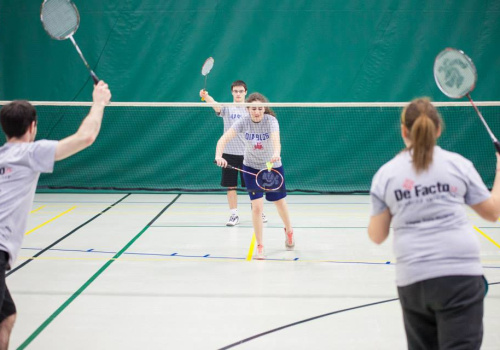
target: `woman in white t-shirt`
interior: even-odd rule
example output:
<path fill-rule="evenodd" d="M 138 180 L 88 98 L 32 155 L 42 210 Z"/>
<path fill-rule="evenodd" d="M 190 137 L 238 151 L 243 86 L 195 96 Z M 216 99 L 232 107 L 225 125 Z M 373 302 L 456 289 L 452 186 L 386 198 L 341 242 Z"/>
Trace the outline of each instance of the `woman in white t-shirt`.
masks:
<path fill-rule="evenodd" d="M 263 227 L 261 218 L 263 209 L 263 198 L 264 194 L 255 183 L 255 177 L 247 173 L 257 174 L 261 169 L 265 169 L 267 161 L 273 163 L 273 168 L 284 176 L 284 171 L 281 161 L 281 147 L 279 129 L 279 124 L 272 110 L 258 105 L 269 101 L 259 93 L 253 93 L 248 97 L 247 102 L 256 104 L 248 108 L 250 118 L 243 118 L 232 125 L 218 141 L 216 150 L 215 159 L 218 166 L 226 167 L 229 162 L 222 156 L 225 145 L 239 134 L 245 135 L 245 147 L 243 165 L 243 174 L 252 206 L 252 221 L 257 243 L 256 259 L 264 259 L 264 253 L 262 233 Z M 285 180 L 278 191 L 269 191 L 265 192 L 266 199 L 274 203 L 285 227 L 285 246 L 288 251 L 294 249 L 295 242 L 286 199 L 286 186 Z"/>
<path fill-rule="evenodd" d="M 483 332 L 482 320 L 483 314 L 483 301 L 487 287 L 480 261 L 479 243 L 467 215 L 464 204 L 468 205 L 486 220 L 496 222 L 500 214 L 500 180 L 497 175 L 491 194 L 487 189 L 478 173 L 470 161 L 458 154 L 444 150 L 435 144 L 442 131 L 442 121 L 436 109 L 428 99 L 422 98 L 412 101 L 401 113 L 401 132 L 406 148 L 389 162 L 382 166 L 374 176 L 370 192 L 372 203 L 372 214 L 368 229 L 370 239 L 380 245 L 388 236 L 391 223 L 394 231 L 394 250 L 396 257 L 396 282 L 402 308 L 409 349 L 480 349 Z M 497 154 L 497 172 L 500 171 L 500 159 Z"/>

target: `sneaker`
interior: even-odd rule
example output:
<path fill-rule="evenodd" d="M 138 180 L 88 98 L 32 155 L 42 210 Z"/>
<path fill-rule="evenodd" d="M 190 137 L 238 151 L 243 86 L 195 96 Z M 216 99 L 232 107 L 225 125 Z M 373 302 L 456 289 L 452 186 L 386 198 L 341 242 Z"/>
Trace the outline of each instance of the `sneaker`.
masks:
<path fill-rule="evenodd" d="M 229 220 L 226 224 L 226 226 L 234 226 L 238 224 L 239 222 L 239 216 L 235 214 L 232 214 L 229 219 Z"/>
<path fill-rule="evenodd" d="M 263 212 L 262 214 L 262 221 L 263 223 L 267 223 L 268 221 L 268 220 L 265 214 Z"/>
<path fill-rule="evenodd" d="M 255 257 L 257 260 L 261 260 L 265 259 L 264 250 L 264 249 L 263 245 L 258 245 L 257 248 L 257 252 L 255 256 Z"/>
<path fill-rule="evenodd" d="M 293 230 L 287 234 L 286 229 L 286 228 L 284 229 L 285 233 L 285 246 L 287 250 L 293 250 L 295 245 L 295 242 L 293 236 Z"/>

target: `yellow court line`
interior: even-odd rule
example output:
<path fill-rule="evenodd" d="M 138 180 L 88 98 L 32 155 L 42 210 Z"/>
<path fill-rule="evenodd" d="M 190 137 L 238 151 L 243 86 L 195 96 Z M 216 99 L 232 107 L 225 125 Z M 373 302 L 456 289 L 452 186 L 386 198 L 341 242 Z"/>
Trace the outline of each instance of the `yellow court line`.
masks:
<path fill-rule="evenodd" d="M 474 226 L 474 229 L 482 235 L 488 240 L 492 243 L 499 248 L 500 248 L 500 244 L 495 241 L 490 237 L 480 230 L 478 227 Z"/>
<path fill-rule="evenodd" d="M 34 210 L 30 211 L 30 213 L 34 213 L 44 208 L 45 207 L 47 206 L 45 205 L 43 205 L 38 208 Z"/>
<path fill-rule="evenodd" d="M 251 242 L 248 254 L 246 260 L 251 262 L 253 254 L 255 246 L 256 238 L 254 233 L 253 233 Z"/>
<path fill-rule="evenodd" d="M 57 219 L 58 218 L 73 210 L 77 207 L 75 206 L 72 207 L 66 211 L 58 215 L 47 221 L 32 229 L 26 232 L 25 235 L 28 235 L 34 231 Z"/>

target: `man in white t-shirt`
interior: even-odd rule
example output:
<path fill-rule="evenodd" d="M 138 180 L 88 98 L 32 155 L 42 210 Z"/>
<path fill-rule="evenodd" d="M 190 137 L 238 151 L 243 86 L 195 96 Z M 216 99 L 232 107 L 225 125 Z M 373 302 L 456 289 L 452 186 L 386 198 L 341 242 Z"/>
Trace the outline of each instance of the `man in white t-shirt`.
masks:
<path fill-rule="evenodd" d="M 226 168 L 222 168 L 222 172 L 221 187 L 227 187 L 227 198 L 230 210 L 230 217 L 226 225 L 229 226 L 236 226 L 239 222 L 239 218 L 237 206 L 237 194 L 236 190 L 238 183 L 238 171 L 233 169 Z M 237 168 L 242 168 L 245 148 L 244 134 L 240 134 L 225 146 L 223 158 L 227 160 L 228 164 Z M 236 122 L 244 118 L 248 118 L 249 114 L 246 107 L 236 107 L 232 106 L 226 107 L 214 106 L 213 109 L 219 117 L 223 118 L 224 126 L 224 133 L 230 129 Z M 247 92 L 247 86 L 245 82 L 241 80 L 237 80 L 231 84 L 231 91 L 234 103 L 244 103 Z M 204 90 L 200 90 L 200 96 L 208 103 L 216 103 L 213 97 L 209 95 L 208 91 Z M 246 187 L 242 173 L 239 174 L 242 187 Z M 266 216 L 262 214 L 263 222 L 267 222 Z"/>
<path fill-rule="evenodd" d="M 0 149 L 0 279 L 0 350 L 7 349 L 11 332 L 16 316 L 16 308 L 5 281 L 5 271 L 10 269 L 14 262 L 21 247 L 27 224 L 28 215 L 32 205 L 40 173 L 52 173 L 55 162 L 71 156 L 92 145 L 99 132 L 105 106 L 109 103 L 111 95 L 108 85 L 101 81 L 94 87 L 93 96 L 93 104 L 88 115 L 84 120 L 76 133 L 59 141 L 45 140 L 34 141 L 37 131 L 37 116 L 35 108 L 28 102 L 21 100 L 12 102 L 4 106 L 0 112 L 0 119 L 7 141 Z"/>

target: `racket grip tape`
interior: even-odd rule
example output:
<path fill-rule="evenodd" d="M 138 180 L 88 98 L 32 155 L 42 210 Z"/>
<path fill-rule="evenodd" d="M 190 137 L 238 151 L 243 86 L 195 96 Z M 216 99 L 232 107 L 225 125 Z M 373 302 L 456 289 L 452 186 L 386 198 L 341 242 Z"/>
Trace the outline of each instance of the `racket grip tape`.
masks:
<path fill-rule="evenodd" d="M 99 82 L 100 81 L 96 74 L 95 74 L 91 69 L 90 74 L 94 82 L 94 85 L 97 85 Z"/>
<path fill-rule="evenodd" d="M 493 142 L 496 150 L 499 155 L 500 153 L 500 143 L 496 140 Z"/>
<path fill-rule="evenodd" d="M 232 166 L 228 164 L 227 164 L 225 168 L 233 169 L 238 170 Z M 213 163 L 216 164 L 217 164 L 217 161 L 214 160 Z"/>

